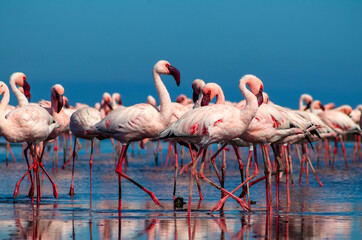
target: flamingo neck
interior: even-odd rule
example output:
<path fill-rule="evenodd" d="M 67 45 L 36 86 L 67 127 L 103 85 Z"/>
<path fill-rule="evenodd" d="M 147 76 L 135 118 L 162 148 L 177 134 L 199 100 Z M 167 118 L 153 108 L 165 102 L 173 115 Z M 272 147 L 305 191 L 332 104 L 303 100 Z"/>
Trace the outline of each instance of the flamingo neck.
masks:
<path fill-rule="evenodd" d="M 305 107 L 304 103 L 304 99 L 302 96 L 299 100 L 299 109 L 300 111 L 304 111 Z"/>
<path fill-rule="evenodd" d="M 6 107 L 7 107 L 10 100 L 10 97 L 9 90 L 6 86 L 4 93 L 3 92 L 3 96 L 0 103 L 0 121 L 5 120 L 5 113 Z"/>
<path fill-rule="evenodd" d="M 258 109 L 258 103 L 257 98 L 252 92 L 247 89 L 246 84 L 250 83 L 250 79 L 247 79 L 241 83 L 239 88 L 245 99 L 246 103 L 245 107 L 240 110 L 240 112 L 242 119 L 244 119 L 245 124 L 248 126 L 256 114 L 256 113 Z"/>
<path fill-rule="evenodd" d="M 58 108 L 58 104 L 59 104 L 56 98 L 55 90 L 53 89 L 52 88 L 51 97 L 51 108 L 49 113 L 54 117 L 55 115 L 59 115 L 58 111 L 57 113 Z"/>
<path fill-rule="evenodd" d="M 18 101 L 18 105 L 21 106 L 29 105 L 28 104 L 28 100 L 22 92 L 18 89 L 16 85 L 15 80 L 16 79 L 12 78 L 10 80 L 10 87 L 13 92 L 15 95 Z"/>
<path fill-rule="evenodd" d="M 171 99 L 169 94 L 167 90 L 160 77 L 160 74 L 154 71 L 153 70 L 153 75 L 155 87 L 157 91 L 159 98 L 160 104 L 159 119 L 161 123 L 162 123 L 166 126 L 168 125 L 171 119 L 172 115 L 172 110 Z"/>
<path fill-rule="evenodd" d="M 223 92 L 221 88 L 218 90 L 218 92 L 216 96 L 216 102 L 214 103 L 219 104 L 224 104 L 225 102 L 225 97 Z"/>

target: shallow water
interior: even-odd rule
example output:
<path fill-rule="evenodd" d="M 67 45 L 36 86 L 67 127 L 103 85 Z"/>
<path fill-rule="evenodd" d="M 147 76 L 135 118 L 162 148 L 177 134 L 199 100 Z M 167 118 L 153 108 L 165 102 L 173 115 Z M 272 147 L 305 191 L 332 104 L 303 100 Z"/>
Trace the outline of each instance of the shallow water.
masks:
<path fill-rule="evenodd" d="M 273 177 L 273 213 L 267 215 L 265 205 L 265 185 L 263 181 L 251 187 L 251 199 L 257 203 L 252 205 L 253 213 L 247 213 L 232 199 L 227 200 L 223 211 L 208 214 L 209 210 L 215 205 L 220 197 L 218 190 L 204 182 L 200 183 L 205 200 L 200 202 L 196 185 L 193 189 L 192 217 L 188 223 L 186 216 L 187 204 L 182 210 L 173 210 L 172 196 L 174 167 L 160 165 L 165 163 L 167 144 L 163 145 L 163 156 L 159 155 L 159 166 L 155 168 L 155 162 L 150 143 L 140 153 L 137 147 L 133 155 L 129 148 L 127 174 L 155 193 L 164 208 L 155 205 L 148 195 L 126 180 L 122 180 L 122 212 L 118 213 L 118 179 L 115 173 L 115 159 L 109 140 L 100 143 L 102 152 L 94 155 L 92 195 L 90 197 L 89 168 L 89 155 L 86 151 L 86 142 L 82 141 L 83 148 L 79 153 L 75 166 L 75 195 L 72 199 L 68 194 L 71 180 L 71 172 L 69 168 L 62 170 L 63 156 L 60 149 L 57 168 L 52 155 L 45 156 L 44 165 L 57 185 L 59 194 L 58 200 L 53 197 L 51 184 L 46 178 L 42 183 L 42 198 L 40 204 L 31 204 L 31 200 L 27 195 L 30 185 L 26 177 L 20 188 L 20 195 L 13 201 L 14 186 L 27 169 L 25 161 L 21 161 L 21 147 L 16 144 L 13 148 L 17 163 L 10 158 L 7 163 L 4 146 L 0 148 L 0 229 L 0 239 L 115 239 L 119 238 L 128 239 L 220 239 L 360 239 L 362 227 L 362 165 L 360 161 L 354 162 L 352 144 L 347 144 L 347 151 L 349 170 L 346 170 L 342 154 L 338 153 L 334 170 L 325 165 L 323 154 L 318 163 L 316 153 L 311 153 L 311 159 L 324 186 L 320 187 L 310 170 L 308 186 L 304 174 L 302 184 L 298 184 L 300 163 L 293 150 L 294 185 L 291 189 L 291 205 L 286 204 L 286 185 L 283 180 L 280 186 L 280 207 L 276 210 L 275 201 L 275 186 Z M 226 189 L 232 189 L 240 183 L 240 176 L 236 159 L 231 151 L 226 153 L 227 158 Z M 189 174 L 184 174 L 178 177 L 177 196 L 183 197 L 186 203 L 188 198 Z M 206 168 L 205 175 L 216 182 L 212 169 Z M 189 154 L 185 153 L 183 162 L 187 163 L 190 159 Z M 263 166 L 261 163 L 259 176 L 263 176 Z M 246 159 L 246 149 L 241 158 Z"/>

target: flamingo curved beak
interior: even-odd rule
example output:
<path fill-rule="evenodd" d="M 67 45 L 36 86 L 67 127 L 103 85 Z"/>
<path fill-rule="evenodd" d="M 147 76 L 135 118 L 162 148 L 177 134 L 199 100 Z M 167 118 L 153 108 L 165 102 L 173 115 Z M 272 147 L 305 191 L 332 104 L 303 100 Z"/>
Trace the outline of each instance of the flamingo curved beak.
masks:
<path fill-rule="evenodd" d="M 320 104 L 320 108 L 324 111 L 325 111 L 325 109 L 324 105 Z"/>
<path fill-rule="evenodd" d="M 23 85 L 24 94 L 26 97 L 26 99 L 27 97 L 29 102 L 31 99 L 30 86 L 26 80 L 24 78 Z"/>
<path fill-rule="evenodd" d="M 210 98 L 210 92 L 208 92 L 208 93 L 204 95 L 201 102 L 201 106 L 207 106 L 209 103 L 211 99 Z"/>
<path fill-rule="evenodd" d="M 304 112 L 305 111 L 311 107 L 311 102 L 309 102 L 305 105 L 307 106 L 304 108 Z"/>
<path fill-rule="evenodd" d="M 261 93 L 263 93 L 262 89 L 260 89 L 258 94 L 256 95 L 258 103 L 258 108 L 263 102 L 263 94 Z"/>
<path fill-rule="evenodd" d="M 112 110 L 113 110 L 113 108 L 111 102 L 107 101 L 105 102 L 108 107 Z"/>
<path fill-rule="evenodd" d="M 172 75 L 173 76 L 177 84 L 178 87 L 180 84 L 180 73 L 178 69 L 170 65 L 169 67 L 168 65 L 168 69 L 170 73 L 170 75 Z"/>
<path fill-rule="evenodd" d="M 58 104 L 57 105 L 57 113 L 58 113 L 60 112 L 62 108 L 64 103 L 63 100 L 63 95 L 56 93 L 56 99 Z"/>

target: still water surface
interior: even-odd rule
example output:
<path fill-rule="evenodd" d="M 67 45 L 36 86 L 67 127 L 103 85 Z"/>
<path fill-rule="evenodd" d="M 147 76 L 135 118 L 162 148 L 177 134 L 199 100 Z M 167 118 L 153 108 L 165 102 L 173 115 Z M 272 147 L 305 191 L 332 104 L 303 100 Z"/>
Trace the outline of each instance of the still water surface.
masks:
<path fill-rule="evenodd" d="M 161 161 L 165 164 L 167 145 L 163 145 L 163 156 L 159 156 L 159 166 L 155 167 L 154 156 L 149 143 L 145 149 L 140 151 L 136 148 L 134 154 L 129 149 L 127 174 L 155 193 L 164 208 L 156 206 L 148 195 L 126 180 L 122 181 L 123 209 L 119 218 L 118 205 L 118 184 L 115 172 L 115 159 L 110 143 L 106 140 L 101 143 L 101 153 L 96 154 L 94 158 L 92 196 L 90 194 L 88 155 L 86 151 L 86 142 L 82 142 L 83 147 L 76 162 L 75 179 L 75 197 L 71 198 L 68 194 L 71 180 L 71 172 L 69 168 L 62 170 L 63 155 L 60 150 L 58 166 L 53 165 L 53 155 L 46 156 L 44 163 L 46 168 L 57 185 L 59 194 L 58 200 L 53 197 L 51 184 L 45 179 L 42 183 L 42 196 L 41 203 L 32 205 L 27 195 L 30 186 L 27 177 L 22 184 L 19 195 L 14 201 L 12 197 L 15 184 L 26 170 L 26 162 L 21 160 L 21 148 L 15 145 L 13 149 L 17 163 L 10 158 L 7 164 L 4 146 L 0 150 L 0 239 L 179 239 L 352 239 L 361 239 L 362 233 L 362 165 L 361 161 L 353 162 L 353 150 L 351 144 L 346 144 L 350 168 L 346 172 L 341 152 L 337 157 L 335 171 L 326 166 L 323 158 L 317 163 L 316 153 L 311 154 L 313 163 L 324 186 L 320 187 L 312 174 L 310 174 L 308 187 L 304 177 L 301 186 L 297 183 L 300 165 L 297 156 L 293 157 L 294 177 L 295 183 L 291 190 L 291 203 L 288 207 L 286 201 L 285 181 L 280 184 L 280 209 L 275 209 L 275 200 L 272 214 L 265 214 L 265 185 L 263 181 L 251 187 L 251 199 L 257 203 L 252 205 L 253 213 L 244 212 L 233 199 L 228 199 L 223 212 L 207 213 L 217 202 L 220 197 L 219 191 L 206 183 L 200 183 L 205 200 L 199 201 L 197 188 L 194 187 L 192 206 L 192 219 L 188 222 L 186 216 L 186 209 L 173 210 L 172 196 L 174 168 L 170 166 L 161 166 Z M 227 159 L 226 188 L 231 189 L 239 185 L 240 177 L 237 162 L 232 151 L 226 153 Z M 178 179 L 177 195 L 187 200 L 189 175 L 184 173 Z M 205 175 L 216 181 L 212 169 L 205 171 Z M 184 153 L 184 164 L 190 160 L 189 154 Z M 263 173 L 263 164 L 261 164 L 260 177 Z M 242 158 L 246 160 L 246 149 Z M 275 188 L 272 195 L 275 197 Z"/>

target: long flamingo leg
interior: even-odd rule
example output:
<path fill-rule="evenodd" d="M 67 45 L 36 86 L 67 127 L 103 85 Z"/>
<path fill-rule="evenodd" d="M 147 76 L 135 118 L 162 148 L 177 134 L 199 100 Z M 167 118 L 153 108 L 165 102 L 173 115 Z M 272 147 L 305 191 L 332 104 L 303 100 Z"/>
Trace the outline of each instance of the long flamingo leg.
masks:
<path fill-rule="evenodd" d="M 10 153 L 12 157 L 14 162 L 16 163 L 16 160 L 13 153 L 9 142 L 6 141 L 7 148 Z"/>
<path fill-rule="evenodd" d="M 286 168 L 285 167 L 286 171 L 286 180 L 287 196 L 287 203 L 289 206 L 290 202 L 290 197 L 289 180 L 289 170 L 290 172 L 289 164 L 289 160 L 288 156 L 287 147 L 285 146 L 283 146 L 285 160 Z"/>
<path fill-rule="evenodd" d="M 248 178 L 243 182 L 226 196 L 223 197 L 214 207 L 210 212 L 210 213 L 219 209 L 220 209 L 228 197 L 232 196 L 233 192 L 234 193 L 243 186 L 247 183 L 252 179 L 256 177 L 259 173 L 259 169 L 258 165 L 257 158 L 255 158 L 255 169 L 253 173 L 250 177 L 246 177 Z M 254 153 L 255 154 L 256 150 Z"/>
<path fill-rule="evenodd" d="M 30 166 L 28 158 L 27 153 L 30 148 L 29 149 L 29 144 L 24 148 L 23 155 L 25 156 L 28 168 L 29 170 L 30 168 Z M 32 183 L 31 186 L 29 190 L 28 195 L 29 197 L 33 196 L 34 192 L 34 186 Z M 31 171 L 28 172 L 30 177 L 30 182 L 33 183 L 32 178 L 32 176 Z M 17 191 L 17 196 L 19 192 L 19 187 L 16 188 L 14 192 Z M 20 182 L 22 181 L 19 181 L 19 185 L 20 187 Z M 28 173 L 24 174 L 27 175 L 27 174 Z M 14 194 L 15 196 L 15 193 Z"/>
<path fill-rule="evenodd" d="M 342 147 L 342 149 L 345 161 L 346 169 L 347 171 L 348 169 L 348 165 L 347 160 L 346 151 L 342 137 L 343 136 L 339 136 Z"/>
<path fill-rule="evenodd" d="M 31 170 L 33 170 L 34 166 L 35 166 L 33 161 L 33 163 L 31 167 L 30 168 L 29 162 L 27 156 L 27 150 L 29 149 L 29 145 L 24 149 L 24 153 L 27 161 L 28 169 L 24 175 L 22 177 L 16 184 L 14 191 L 14 196 L 13 194 L 14 200 L 19 194 L 19 188 L 22 181 L 27 175 L 28 174 L 30 175 L 31 183 L 32 183 L 31 187 L 31 191 L 28 192 L 32 194 L 28 196 L 33 196 L 33 192 L 34 187 L 33 183 L 33 179 L 31 174 Z"/>
<path fill-rule="evenodd" d="M 189 179 L 189 192 L 188 205 L 187 218 L 190 218 L 191 216 L 191 207 L 192 195 L 193 179 L 195 174 L 194 172 L 198 161 L 204 151 L 204 149 L 205 148 L 201 147 L 197 155 L 196 159 L 192 158 L 192 164 L 193 164 L 190 172 Z M 190 151 L 192 151 L 191 149 L 190 147 Z"/>
<path fill-rule="evenodd" d="M 266 196 L 267 204 L 267 209 L 270 211 L 268 212 L 272 212 L 272 205 L 271 186 L 271 165 L 267 147 L 265 146 L 267 145 L 262 145 L 263 154 L 264 158 L 264 162 L 265 166 L 264 165 L 265 170 L 266 180 L 266 190 L 267 198 Z"/>
<path fill-rule="evenodd" d="M 160 202 L 159 201 L 155 195 L 150 191 L 134 180 L 132 179 L 128 176 L 122 172 L 122 167 L 121 167 L 123 163 L 125 154 L 126 154 L 129 144 L 122 148 L 121 158 L 120 156 L 121 161 L 117 166 L 116 173 L 133 183 L 147 193 L 157 205 L 161 206 Z"/>
<path fill-rule="evenodd" d="M 328 166 L 329 166 L 328 161 L 328 157 L 329 159 L 328 155 L 329 149 L 328 151 L 329 146 L 328 139 L 326 138 L 324 139 L 325 149 L 325 165 Z"/>
<path fill-rule="evenodd" d="M 289 166 L 289 170 L 290 178 L 292 185 L 293 186 L 294 186 L 293 171 L 293 167 L 291 155 L 291 150 L 289 149 L 291 149 L 290 145 L 288 145 L 287 150 L 288 154 L 288 158 L 289 162 L 288 161 Z"/>
<path fill-rule="evenodd" d="M 357 138 L 358 143 L 357 144 L 358 154 L 360 162 L 362 160 L 361 147 L 361 135 L 358 135 Z"/>
<path fill-rule="evenodd" d="M 122 148 L 119 158 L 118 163 L 116 169 L 116 173 L 120 172 L 122 171 L 122 167 L 123 159 L 121 158 L 124 158 L 124 153 L 127 151 L 129 144 L 125 144 L 127 145 L 123 145 Z M 122 179 L 120 174 L 118 174 L 119 190 L 119 205 L 118 207 L 119 213 L 122 209 L 122 190 L 121 183 Z"/>
<path fill-rule="evenodd" d="M 171 159 L 172 147 L 171 143 L 168 143 L 168 150 L 165 162 L 165 165 L 164 166 L 166 167 L 170 160 L 171 163 Z"/>
<path fill-rule="evenodd" d="M 175 159 L 175 167 L 174 182 L 173 198 L 173 202 L 175 201 L 176 189 L 177 175 L 178 167 L 178 163 L 177 148 L 176 143 L 174 143 Z"/>
<path fill-rule="evenodd" d="M 48 178 L 51 183 L 53 187 L 53 194 L 55 198 L 58 198 L 58 194 L 57 187 L 56 185 L 47 172 L 44 167 L 42 163 L 39 164 L 41 168 Z"/>
<path fill-rule="evenodd" d="M 91 139 L 91 150 L 89 163 L 90 169 L 90 196 L 92 196 L 92 174 L 93 158 L 93 153 L 94 143 L 94 139 L 95 138 Z"/>
<path fill-rule="evenodd" d="M 305 157 L 304 148 L 302 145 L 302 153 L 303 151 L 302 156 L 302 158 L 300 170 L 299 180 L 299 184 L 301 184 L 301 180 L 303 172 L 304 172 L 304 167 L 303 167 L 305 160 L 306 162 Z"/>
<path fill-rule="evenodd" d="M 310 166 L 318 182 L 321 187 L 323 186 L 323 185 L 319 179 L 312 164 L 310 159 L 308 155 L 308 153 L 307 151 L 306 158 L 306 159 Z"/>
<path fill-rule="evenodd" d="M 249 147 L 248 159 L 246 169 L 246 173 L 245 171 L 246 178 L 249 178 L 249 170 L 251 162 L 253 150 L 255 148 L 252 146 Z M 251 206 L 250 201 L 250 197 L 249 180 L 246 184 L 247 194 L 247 199 L 249 209 Z M 253 158 L 257 159 L 257 151 L 254 151 L 254 152 L 255 157 Z M 241 194 L 239 197 L 241 198 Z"/>
<path fill-rule="evenodd" d="M 239 149 L 237 147 L 233 146 L 233 148 L 235 152 L 239 165 L 239 167 L 241 178 L 241 182 L 244 182 L 244 174 L 243 172 L 244 168 L 243 164 L 241 160 L 241 157 L 239 153 Z"/>
<path fill-rule="evenodd" d="M 251 211 L 250 209 L 244 201 L 240 198 L 239 198 L 225 189 L 221 187 L 204 176 L 203 172 L 204 166 L 203 162 L 201 165 L 201 167 L 199 173 L 200 178 L 208 183 L 226 194 L 231 197 L 239 203 L 239 204 L 244 210 Z M 221 151 L 223 149 L 218 149 L 218 151 Z M 203 159 L 204 161 L 204 158 Z"/>
<path fill-rule="evenodd" d="M 74 174 L 75 162 L 76 152 L 75 152 L 77 141 L 76 142 L 77 138 L 78 137 L 75 137 L 74 142 L 73 155 L 72 153 L 73 158 L 72 173 L 72 178 L 71 185 L 69 193 L 69 194 L 72 198 L 74 195 Z"/>
<path fill-rule="evenodd" d="M 334 169 L 335 157 L 335 156 L 337 152 L 338 139 L 339 138 L 335 137 L 334 142 L 335 143 L 334 146 L 333 152 L 332 165 L 332 169 Z"/>
<path fill-rule="evenodd" d="M 200 200 L 203 200 L 203 196 L 202 194 L 200 185 L 199 180 L 197 175 L 195 173 L 195 177 L 196 181 L 199 194 Z M 193 167 L 192 166 L 195 161 L 195 158 L 193 154 L 193 151 L 190 144 L 189 145 L 190 155 L 192 160 L 189 165 L 189 166 Z M 180 173 L 181 175 L 181 171 L 185 168 L 181 169 Z"/>

